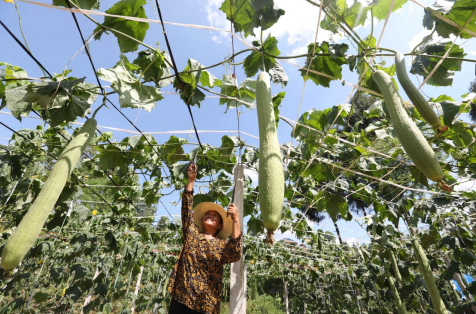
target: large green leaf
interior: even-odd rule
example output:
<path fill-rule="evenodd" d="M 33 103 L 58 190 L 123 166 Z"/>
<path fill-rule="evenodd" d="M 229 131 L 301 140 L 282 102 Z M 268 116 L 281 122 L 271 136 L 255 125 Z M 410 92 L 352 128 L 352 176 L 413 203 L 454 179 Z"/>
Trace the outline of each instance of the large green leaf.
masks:
<path fill-rule="evenodd" d="M 165 161 L 168 164 L 172 164 L 178 161 L 184 161 L 189 160 L 184 152 L 182 145 L 188 142 L 184 139 L 177 138 L 176 136 L 171 136 L 169 140 L 163 144 L 164 146 L 161 151 L 161 159 Z"/>
<path fill-rule="evenodd" d="M 98 95 L 90 92 L 87 90 L 93 90 L 97 88 L 94 84 L 88 83 L 80 83 L 73 89 L 69 96 L 69 101 L 65 105 L 60 108 L 53 109 L 48 112 L 51 126 L 56 126 L 62 123 L 75 121 L 79 117 L 85 117 L 88 113 L 92 104 L 94 103 L 98 96 Z M 46 118 L 45 111 L 41 112 Z"/>
<path fill-rule="evenodd" d="M 318 203 L 318 208 L 322 210 L 327 212 L 335 222 L 340 214 L 343 219 L 348 220 L 348 205 L 346 199 L 342 196 L 337 194 L 333 194 L 325 192 L 322 196 Z"/>
<path fill-rule="evenodd" d="M 226 17 L 229 21 L 233 21 L 234 29 L 237 32 L 244 32 L 245 36 L 254 35 L 254 28 L 261 27 L 262 30 L 266 30 L 276 23 L 285 12 L 281 9 L 275 7 L 273 0 L 225 0 L 220 8 L 226 15 Z"/>
<path fill-rule="evenodd" d="M 149 27 L 149 23 L 128 20 L 121 18 L 112 17 L 106 16 L 102 25 L 124 33 L 140 41 L 144 40 L 147 31 Z M 147 0 L 120 0 L 105 12 L 109 14 L 143 18 L 147 18 L 144 7 L 143 6 L 147 4 Z M 122 53 L 131 52 L 138 50 L 139 43 L 122 35 L 113 32 L 116 37 L 117 37 L 119 46 Z M 95 37 L 96 41 L 100 39 L 102 35 L 106 30 L 99 25 L 93 32 L 99 32 Z"/>
<path fill-rule="evenodd" d="M 436 26 L 436 31 L 438 35 L 445 38 L 449 38 L 451 34 L 458 35 L 461 31 L 463 26 L 474 33 L 476 33 L 476 16 L 475 14 L 469 22 L 468 21 L 472 13 L 476 7 L 476 1 L 470 0 L 444 1 L 440 0 L 431 7 L 425 13 L 423 24 L 427 29 L 432 29 Z M 461 27 L 456 27 L 440 19 L 435 17 L 435 15 L 441 15 L 460 26 Z M 464 30 L 459 37 L 470 38 L 475 37 Z M 451 10 L 447 10 L 450 6 Z"/>
<path fill-rule="evenodd" d="M 462 60 L 449 59 L 445 59 L 427 82 L 428 84 L 436 86 L 452 86 L 454 74 L 457 71 L 461 71 Z M 452 42 L 445 41 L 443 42 L 430 43 L 422 45 L 421 50 L 428 55 L 432 55 L 443 56 L 451 47 L 451 51 L 448 56 L 456 58 L 464 58 L 465 55 L 463 47 L 456 45 L 452 46 Z M 426 78 L 440 60 L 442 58 L 423 56 L 416 56 L 411 68 L 411 73 L 420 75 Z"/>
<path fill-rule="evenodd" d="M 5 90 L 5 101 L 7 107 L 17 119 L 21 119 L 21 114 L 27 114 L 34 107 L 39 110 L 45 119 L 49 119 L 52 126 L 58 125 L 64 122 L 70 122 L 76 120 L 77 117 L 83 117 L 87 114 L 90 107 L 97 98 L 97 94 L 92 92 L 97 88 L 94 84 L 87 83 L 83 83 L 83 79 L 72 79 L 59 82 L 37 83 L 32 83 L 11 89 Z"/>
<path fill-rule="evenodd" d="M 232 76 L 224 75 L 222 82 L 220 94 L 230 97 L 236 98 L 246 103 L 245 106 L 251 108 L 254 101 L 256 97 L 256 80 L 248 78 L 241 83 L 238 89 L 235 84 L 235 80 Z M 244 104 L 241 102 L 237 102 L 236 100 L 225 98 L 220 98 L 219 105 L 227 104 L 227 109 L 234 108 Z"/>
<path fill-rule="evenodd" d="M 5 99 L 6 106 L 11 112 L 15 118 L 21 120 L 21 115 L 29 113 L 31 111 L 32 107 L 30 102 L 25 100 L 28 93 L 28 86 L 21 86 L 6 90 L 4 95 Z"/>
<path fill-rule="evenodd" d="M 157 88 L 141 84 L 130 68 L 129 63 L 126 57 L 124 57 L 112 68 L 108 69 L 100 68 L 98 71 L 98 76 L 103 80 L 111 82 L 111 86 L 119 95 L 119 102 L 121 107 L 141 108 L 149 112 L 155 107 L 157 101 L 164 99 Z"/>
<path fill-rule="evenodd" d="M 376 1 L 373 1 L 372 5 L 370 6 L 371 10 L 372 8 L 373 16 L 379 20 L 384 20 L 387 16 L 390 9 L 390 4 L 391 4 L 393 0 L 380 0 Z M 407 1 L 408 0 L 395 0 L 393 5 L 392 12 L 393 12 L 401 8 Z"/>
<path fill-rule="evenodd" d="M 386 18 L 390 10 L 390 5 L 393 0 L 379 0 L 371 1 L 369 5 L 363 5 L 364 1 L 354 1 L 351 7 L 348 7 L 347 2 L 343 0 L 331 0 L 324 3 L 327 13 L 320 25 L 324 29 L 337 33 L 341 31 L 340 26 L 345 23 L 352 28 L 364 25 L 369 11 L 372 10 L 373 16 L 379 20 L 382 20 Z M 391 12 L 393 12 L 401 8 L 408 0 L 395 0 Z"/>
<path fill-rule="evenodd" d="M 274 37 L 268 36 L 263 45 L 255 41 L 253 44 L 258 51 L 254 51 L 249 55 L 245 58 L 243 66 L 247 77 L 252 77 L 256 75 L 259 70 L 268 72 L 275 67 L 276 63 L 274 56 L 279 56 L 280 52 L 277 46 L 278 40 Z M 264 54 L 260 51 L 263 51 L 267 54 Z"/>
<path fill-rule="evenodd" d="M 333 80 L 340 80 L 342 77 L 342 65 L 348 63 L 345 57 L 345 53 L 349 47 L 345 44 L 333 44 L 329 45 L 325 40 L 320 46 L 316 45 L 313 57 L 311 59 L 315 44 L 310 44 L 308 47 L 308 52 L 309 58 L 306 59 L 305 68 L 325 74 L 331 77 L 324 76 L 308 71 L 305 69 L 300 69 L 301 75 L 305 80 L 310 79 L 317 85 L 321 85 L 329 88 L 329 83 Z M 320 54 L 325 54 L 325 56 L 321 56 Z"/>
<path fill-rule="evenodd" d="M 212 88 L 215 86 L 221 86 L 221 81 L 214 76 L 207 70 L 201 70 L 205 67 L 197 61 L 189 58 L 187 66 L 180 75 L 181 83 L 180 85 L 176 78 L 173 83 L 176 90 L 180 92 L 180 97 L 186 104 L 191 105 L 195 105 L 200 106 L 200 104 L 205 98 L 205 94 L 198 89 L 197 85 L 207 86 Z"/>
<path fill-rule="evenodd" d="M 99 0 L 68 0 L 71 2 L 77 5 L 79 8 L 89 10 L 95 9 L 99 9 Z M 66 4 L 66 0 L 53 0 L 53 5 L 66 7 L 70 7 Z"/>
<path fill-rule="evenodd" d="M 150 50 L 146 50 L 138 52 L 138 57 L 134 60 L 134 64 L 137 64 L 140 68 L 141 76 L 144 82 L 154 82 L 157 87 L 163 87 L 168 85 L 173 82 L 173 78 L 163 79 L 165 77 L 171 76 L 171 72 L 169 67 L 166 62 L 167 57 L 165 53 L 158 50 L 154 52 Z"/>
<path fill-rule="evenodd" d="M 102 170 L 114 169 L 118 166 L 123 172 L 127 172 L 127 163 L 126 159 L 124 155 L 120 149 L 114 145 L 108 145 L 104 148 L 96 148 L 99 152 L 98 159 L 99 157 L 99 169 Z"/>

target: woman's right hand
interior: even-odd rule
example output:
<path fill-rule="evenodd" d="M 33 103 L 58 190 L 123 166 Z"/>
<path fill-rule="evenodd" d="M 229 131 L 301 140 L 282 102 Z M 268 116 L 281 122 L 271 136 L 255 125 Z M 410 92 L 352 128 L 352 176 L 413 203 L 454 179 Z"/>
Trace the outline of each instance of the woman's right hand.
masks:
<path fill-rule="evenodd" d="M 197 165 L 192 163 L 187 168 L 187 173 L 189 182 L 190 181 L 195 181 L 195 180 L 197 176 L 198 167 Z"/>

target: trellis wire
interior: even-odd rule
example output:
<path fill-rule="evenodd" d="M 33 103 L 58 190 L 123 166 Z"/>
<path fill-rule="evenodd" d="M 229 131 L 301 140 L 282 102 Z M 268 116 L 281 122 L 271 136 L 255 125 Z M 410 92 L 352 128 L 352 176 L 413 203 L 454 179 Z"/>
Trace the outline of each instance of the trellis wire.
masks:
<path fill-rule="evenodd" d="M 316 51 L 317 41 L 319 31 L 320 27 L 321 14 L 323 10 L 323 3 L 321 0 L 319 11 L 316 30 L 313 45 L 313 50 L 310 58 L 309 59 L 309 66 L 307 67 L 302 90 L 299 103 L 296 117 L 295 121 L 298 122 L 301 107 L 307 82 L 308 78 L 309 71 L 312 65 L 313 59 Z M 296 123 L 295 123 L 292 130 L 291 138 L 290 147 L 292 147 L 293 141 L 293 139 L 295 135 L 296 127 Z M 288 150 L 287 153 L 286 157 L 285 166 L 289 165 L 288 164 L 289 159 L 290 155 L 290 150 Z"/>
<path fill-rule="evenodd" d="M 40 67 L 40 68 L 44 69 L 47 74 L 52 78 L 51 74 L 44 67 L 34 56 L 16 37 L 0 20 L 0 22 L 5 29 L 9 34 L 20 46 Z M 113 184 L 117 185 L 110 175 L 106 172 L 105 173 L 106 175 Z M 62 137 L 63 137 L 69 144 L 70 140 L 66 139 L 64 135 L 59 132 L 54 131 Z M 83 43 L 85 48 L 86 48 L 87 53 L 89 51 L 86 44 L 83 38 Z M 92 160 L 95 164 L 99 166 L 97 162 L 94 160 Z M 116 210 L 111 206 L 110 206 L 114 213 Z M 121 192 L 125 197 L 125 195 L 121 189 L 118 190 Z M 58 82 L 58 89 L 60 85 L 60 82 Z M 35 110 L 35 112 L 39 117 L 39 115 Z M 97 78 L 97 74 L 95 73 L 95 74 Z M 127 196 L 126 199 L 128 200 Z M 100 132 L 99 129 L 98 132 Z M 99 78 L 98 81 L 99 83 Z M 4 124 L 3 125 L 6 127 Z"/>
<path fill-rule="evenodd" d="M 417 89 L 421 89 L 426 83 L 434 74 L 444 61 L 449 54 L 450 54 L 451 50 L 459 36 L 460 36 L 465 28 L 476 14 L 476 8 L 475 8 L 466 22 L 463 27 L 453 41 L 443 56 L 438 62 L 428 75 L 420 85 Z"/>
<path fill-rule="evenodd" d="M 93 190 L 85 186 L 85 184 L 80 178 L 75 175 L 76 179 L 80 182 L 81 185 L 85 187 L 98 197 L 103 201 L 110 207 L 113 212 L 115 212 L 115 211 L 114 207 L 105 200 L 101 195 L 97 193 Z M 31 141 L 30 140 L 6 125 L 2 122 L 0 120 L 0 124 L 8 129 L 12 132 L 26 140 L 31 143 Z M 57 160 L 57 158 L 41 148 L 39 148 L 41 151 L 47 155 L 55 160 Z M 74 175 L 74 173 L 71 174 Z"/>

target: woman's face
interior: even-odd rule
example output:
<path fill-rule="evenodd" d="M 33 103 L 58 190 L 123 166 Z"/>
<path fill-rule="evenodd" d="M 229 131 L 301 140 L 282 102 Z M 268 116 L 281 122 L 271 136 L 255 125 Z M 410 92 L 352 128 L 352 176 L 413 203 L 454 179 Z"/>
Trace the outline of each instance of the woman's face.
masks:
<path fill-rule="evenodd" d="M 222 219 L 218 212 L 214 210 L 209 210 L 211 211 L 206 212 L 202 218 L 202 222 L 203 228 L 212 229 L 218 230 L 218 229 L 222 228 L 223 224 L 222 223 Z"/>

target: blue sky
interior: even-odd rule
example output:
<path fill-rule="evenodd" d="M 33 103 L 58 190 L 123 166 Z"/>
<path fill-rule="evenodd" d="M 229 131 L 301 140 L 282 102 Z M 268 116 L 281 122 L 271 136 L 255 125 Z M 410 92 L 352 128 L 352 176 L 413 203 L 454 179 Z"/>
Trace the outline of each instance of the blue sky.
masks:
<path fill-rule="evenodd" d="M 25 37 L 33 53 L 51 73 L 60 73 L 82 45 L 80 38 L 70 13 L 25 3 L 18 1 Z M 228 57 L 231 53 L 230 35 L 212 31 L 167 25 L 166 29 L 179 71 L 184 69 L 189 58 L 197 60 L 205 66 L 214 64 Z M 306 46 L 314 40 L 319 10 L 304 0 L 275 0 L 275 4 L 286 11 L 280 22 L 269 30 L 279 41 L 278 46 L 283 56 L 303 53 Z M 166 95 L 150 113 L 136 109 L 123 109 L 124 113 L 144 132 L 192 130 L 192 124 L 186 106 L 177 95 Z M 409 1 L 404 7 L 391 15 L 380 46 L 408 53 L 428 32 L 424 32 L 422 27 L 423 9 Z M 164 20 L 170 22 L 212 26 L 229 29 L 229 23 L 218 8 L 223 0 L 201 0 L 195 1 L 175 0 L 171 1 L 159 1 Z M 237 130 L 236 110 L 230 110 L 225 114 L 225 106 L 219 106 L 217 98 L 207 98 L 199 108 L 193 106 L 192 110 L 198 130 Z M 318 87 L 310 81 L 306 85 L 299 115 L 313 108 L 323 109 L 345 102 L 353 88 L 332 81 L 330 88 Z M 289 77 L 289 84 L 283 89 L 277 85 L 272 86 L 273 94 L 286 90 L 286 96 L 280 109 L 282 115 L 294 120 L 297 116 L 304 82 L 295 66 L 281 63 Z M 4 30 L 0 28 L 0 62 L 7 62 L 24 68 L 31 77 L 41 77 L 42 73 L 36 65 L 21 49 Z M 451 96 L 458 101 L 467 92 L 469 84 L 474 78 L 474 63 L 463 63 L 463 70 L 457 73 L 452 87 L 437 87 L 426 86 L 422 89 L 426 94 L 435 97 L 444 94 Z M 119 50 L 115 35 L 103 35 L 100 41 L 93 40 L 90 44 L 91 53 L 97 68 L 111 68 L 119 59 Z M 102 108 L 97 117 L 99 125 L 132 130 L 132 126 L 115 110 Z M 88 82 L 96 82 L 86 54 L 82 51 L 67 66 L 74 71 L 70 74 L 77 77 L 86 77 Z M 17 15 L 14 5 L 0 1 L 0 19 L 21 39 Z M 240 117 L 240 130 L 258 136 L 256 111 L 243 108 Z M 158 42 L 162 50 L 166 49 L 160 25 L 151 24 L 144 42 L 154 46 Z M 0 114 L 0 120 L 14 129 L 34 128 L 40 121 L 26 118 L 21 123 L 11 116 Z M 340 222 L 344 239 L 367 238 L 364 231 L 354 223 Z M 200 135 L 201 141 L 213 145 L 220 145 L 220 139 L 226 133 L 204 133 Z M 280 143 L 290 142 L 291 127 L 280 121 L 278 132 Z M 468 58 L 476 58 L 476 40 L 466 41 L 458 40 L 468 54 Z M 78 13 L 79 22 L 85 36 L 89 36 L 96 26 Z M 209 71 L 219 78 L 230 72 L 222 65 Z M 348 82 L 357 83 L 357 75 L 344 69 L 343 78 Z M 11 135 L 3 126 L 0 130 L 0 143 L 6 144 Z M 370 34 L 370 25 L 356 29 L 362 38 Z M 149 1 L 145 7 L 149 19 L 157 18 Z M 374 36 L 378 39 L 384 26 L 382 21 L 374 27 Z M 258 146 L 258 139 L 242 135 L 243 139 L 250 145 Z M 105 12 L 115 1 L 102 1 L 100 11 Z M 329 34 L 320 28 L 318 41 L 329 40 Z M 236 69 L 239 83 L 246 78 L 240 65 Z M 193 134 L 175 134 L 192 142 L 197 142 Z M 333 224 L 325 221 L 320 226 L 325 230 L 334 231 Z M 160 144 L 166 141 L 171 134 L 154 136 Z M 163 200 L 165 204 L 179 199 L 179 195 L 175 194 Z M 130 134 L 115 131 L 114 135 L 117 141 Z M 239 41 L 235 40 L 235 52 L 246 48 Z M 349 43 L 346 38 L 333 37 L 339 43 Z M 171 213 L 179 214 L 179 207 L 171 207 Z M 432 5 L 434 1 L 420 0 L 423 5 Z M 158 215 L 167 214 L 160 205 Z M 132 61 L 137 54 L 131 53 L 127 55 Z M 169 86 L 161 91 L 170 92 L 174 89 Z M 118 105 L 117 95 L 110 98 Z M 94 16 L 97 21 L 102 22 L 102 17 Z M 392 58 L 387 58 L 388 65 L 393 62 Z M 302 65 L 304 60 L 293 60 Z"/>

